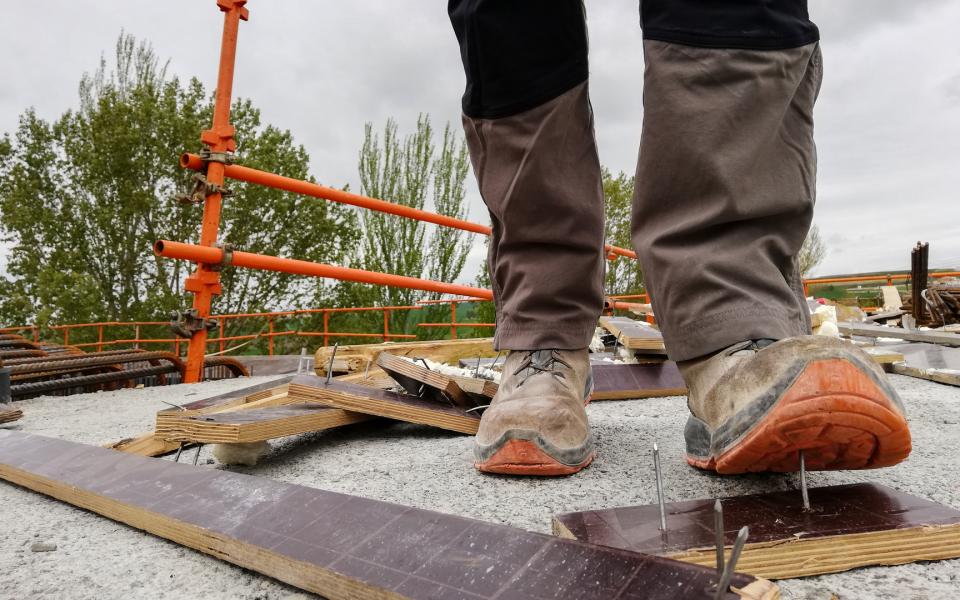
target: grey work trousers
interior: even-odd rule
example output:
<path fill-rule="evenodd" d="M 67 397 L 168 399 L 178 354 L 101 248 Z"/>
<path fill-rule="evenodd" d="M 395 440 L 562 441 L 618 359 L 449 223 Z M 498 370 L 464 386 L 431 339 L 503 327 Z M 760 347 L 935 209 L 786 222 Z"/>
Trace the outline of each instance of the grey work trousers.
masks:
<path fill-rule="evenodd" d="M 715 49 L 646 40 L 642 132 L 635 185 L 632 237 L 670 357 L 678 361 L 694 359 L 747 339 L 779 339 L 809 333 L 809 317 L 795 260 L 810 226 L 815 198 L 816 157 L 812 114 L 823 71 L 818 43 L 785 50 Z M 583 348 L 588 345 L 603 304 L 604 251 L 603 194 L 587 82 L 582 82 L 551 100 L 525 112 L 499 118 L 462 118 L 480 191 L 494 221 L 488 260 L 497 311 L 496 347 L 504 349 Z"/>

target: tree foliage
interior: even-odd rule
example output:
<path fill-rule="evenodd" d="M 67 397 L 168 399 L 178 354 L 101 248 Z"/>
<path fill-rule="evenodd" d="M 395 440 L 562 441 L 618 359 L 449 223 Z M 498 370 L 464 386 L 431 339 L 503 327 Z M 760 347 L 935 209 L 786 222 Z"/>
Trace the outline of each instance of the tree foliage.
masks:
<path fill-rule="evenodd" d="M 469 165 L 466 144 L 446 125 L 438 147 L 429 117 L 421 114 L 415 131 L 401 139 L 396 121 L 388 119 L 381 135 L 376 133 L 371 123 L 366 124 L 363 145 L 359 154 L 359 173 L 361 192 L 368 196 L 461 219 L 469 217 L 465 197 L 465 181 Z M 460 230 L 426 224 L 419 221 L 372 211 L 364 211 L 361 216 L 362 234 L 358 256 L 354 257 L 354 266 L 368 270 L 452 282 L 461 275 L 474 234 Z M 423 298 L 438 299 L 441 294 L 428 294 L 416 290 L 358 284 L 345 284 L 342 290 L 341 305 L 407 306 Z M 442 308 L 421 311 L 394 313 L 390 328 L 396 332 L 410 332 L 420 320 L 430 320 L 444 313 Z M 356 321 L 369 321 L 375 317 L 356 317 Z M 418 332 L 423 337 L 430 337 L 432 332 Z"/>
<path fill-rule="evenodd" d="M 805 277 L 807 276 L 822 262 L 826 255 L 826 246 L 819 231 L 819 227 L 814 224 L 811 227 L 798 255 L 798 262 L 800 274 Z"/>
<path fill-rule="evenodd" d="M 621 172 L 614 177 L 607 168 L 602 168 L 602 183 L 605 201 L 606 240 L 609 244 L 623 248 L 632 248 L 631 233 L 631 219 L 634 188 L 634 177 Z M 605 287 L 608 295 L 630 294 L 643 293 L 643 273 L 639 261 L 619 256 L 616 260 L 607 262 L 607 269 Z"/>
<path fill-rule="evenodd" d="M 211 123 L 213 98 L 196 78 L 184 82 L 168 75 L 150 46 L 121 33 L 112 65 L 102 58 L 98 70 L 81 78 L 78 107 L 48 123 L 30 108 L 21 115 L 16 133 L 4 135 L 0 150 L 0 234 L 11 246 L 6 277 L 0 284 L 7 291 L 0 300 L 0 319 L 12 322 L 87 322 L 101 320 L 153 320 L 189 303 L 182 286 L 193 265 L 155 257 L 150 249 L 157 238 L 191 242 L 199 236 L 202 207 L 178 205 L 170 198 L 187 185 L 190 175 L 177 166 L 177 156 L 186 149 L 197 149 L 200 132 Z M 291 194 L 230 181 L 227 185 L 236 193 L 224 202 L 220 239 L 247 251 L 339 263 L 358 235 L 355 218 L 350 210 L 322 202 L 300 200 Z M 229 312 L 310 306 L 331 293 L 321 282 L 275 273 L 228 269 L 223 272 L 225 294 L 215 300 L 214 311 Z M 261 122 L 259 110 L 245 99 L 233 103 L 232 121 L 237 130 L 239 163 L 297 178 L 308 179 L 308 154 L 287 132 Z"/>

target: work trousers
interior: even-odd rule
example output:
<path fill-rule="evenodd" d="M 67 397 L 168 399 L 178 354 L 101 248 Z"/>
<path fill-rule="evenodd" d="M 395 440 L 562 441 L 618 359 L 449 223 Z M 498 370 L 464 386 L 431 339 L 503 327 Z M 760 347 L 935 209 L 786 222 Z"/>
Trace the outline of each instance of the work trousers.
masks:
<path fill-rule="evenodd" d="M 684 34 L 682 43 L 649 38 L 644 40 L 643 124 L 633 200 L 632 238 L 670 358 L 680 361 L 698 358 L 743 340 L 784 338 L 809 333 L 810 324 L 796 259 L 811 223 L 815 196 L 816 157 L 812 114 L 822 75 L 818 42 L 782 48 L 768 38 L 756 46 L 709 33 L 700 37 Z M 463 123 L 477 181 L 493 222 L 488 261 L 497 312 L 497 349 L 585 348 L 589 343 L 604 302 L 604 202 L 588 85 L 585 14 L 580 0 L 450 0 L 449 11 L 460 45 L 467 78 Z M 816 34 L 816 27 L 805 20 L 801 37 L 791 36 L 792 44 Z"/>

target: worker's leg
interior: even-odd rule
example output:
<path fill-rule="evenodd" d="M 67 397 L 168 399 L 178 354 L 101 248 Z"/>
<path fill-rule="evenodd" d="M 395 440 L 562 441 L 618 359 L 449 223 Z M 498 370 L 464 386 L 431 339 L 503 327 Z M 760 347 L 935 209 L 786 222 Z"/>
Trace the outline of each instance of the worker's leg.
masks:
<path fill-rule="evenodd" d="M 688 457 L 692 464 L 725 472 L 796 469 L 800 450 L 808 452 L 807 464 L 814 468 L 855 468 L 896 463 L 909 453 L 909 434 L 898 397 L 868 357 L 837 341 L 809 337 L 809 316 L 797 271 L 797 256 L 811 223 L 815 196 L 816 155 L 813 137 L 813 109 L 821 81 L 821 54 L 816 40 L 816 30 L 806 18 L 803 2 L 772 2 L 759 9 L 754 2 L 716 3 L 712 8 L 674 11 L 697 3 L 644 0 L 645 53 L 644 128 L 637 171 L 633 239 L 670 356 L 679 362 L 689 389 Z M 765 22 L 777 5 L 784 7 L 778 23 L 787 23 L 779 36 L 743 39 L 737 32 L 764 31 L 753 22 Z M 725 22 L 703 14 L 723 6 Z"/>
<path fill-rule="evenodd" d="M 593 448 L 583 404 L 592 387 L 587 351 L 603 302 L 603 194 L 587 84 L 587 39 L 582 0 L 451 0 L 448 8 L 460 45 L 468 83 L 463 101 L 463 123 L 476 176 L 493 225 L 488 262 L 497 312 L 496 347 L 509 350 L 499 393 L 483 416 L 477 439 L 478 468 L 487 471 L 527 474 L 564 474 L 577 471 L 592 460 Z"/>

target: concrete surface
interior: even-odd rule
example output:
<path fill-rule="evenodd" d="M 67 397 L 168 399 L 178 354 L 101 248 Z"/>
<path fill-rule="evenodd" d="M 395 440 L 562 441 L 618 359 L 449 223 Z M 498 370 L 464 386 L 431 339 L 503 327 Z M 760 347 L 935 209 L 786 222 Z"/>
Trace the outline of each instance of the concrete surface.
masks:
<path fill-rule="evenodd" d="M 481 476 L 471 467 L 471 438 L 408 424 L 361 424 L 335 431 L 276 440 L 270 455 L 256 467 L 236 469 L 255 475 L 549 532 L 552 513 L 655 502 L 650 448 L 655 439 L 660 442 L 667 500 L 695 499 L 795 487 L 796 476 L 777 475 L 722 478 L 695 471 L 682 461 L 682 427 L 686 416 L 683 398 L 593 403 L 589 409 L 599 447 L 599 458 L 582 475 L 560 480 L 511 479 Z M 0 598 L 187 598 L 292 599 L 310 597 L 284 584 L 0 481 Z M 914 453 L 905 464 L 879 471 L 811 473 L 812 486 L 865 481 L 879 482 L 960 509 L 960 389 L 898 376 L 892 377 L 908 408 L 914 436 Z M 156 411 L 167 407 L 161 400 L 179 404 L 269 380 L 267 376 L 250 379 L 62 397 L 47 397 L 21 402 L 26 417 L 16 425 L 24 431 L 98 444 L 150 431 Z M 861 569 L 841 574 L 780 582 L 785 598 L 840 599 L 885 598 L 915 600 L 960 597 L 960 560 L 895 567 Z M 217 468 L 207 447 L 199 457 L 203 468 Z M 39 542 L 57 545 L 55 551 L 33 552 L 30 546 Z"/>

